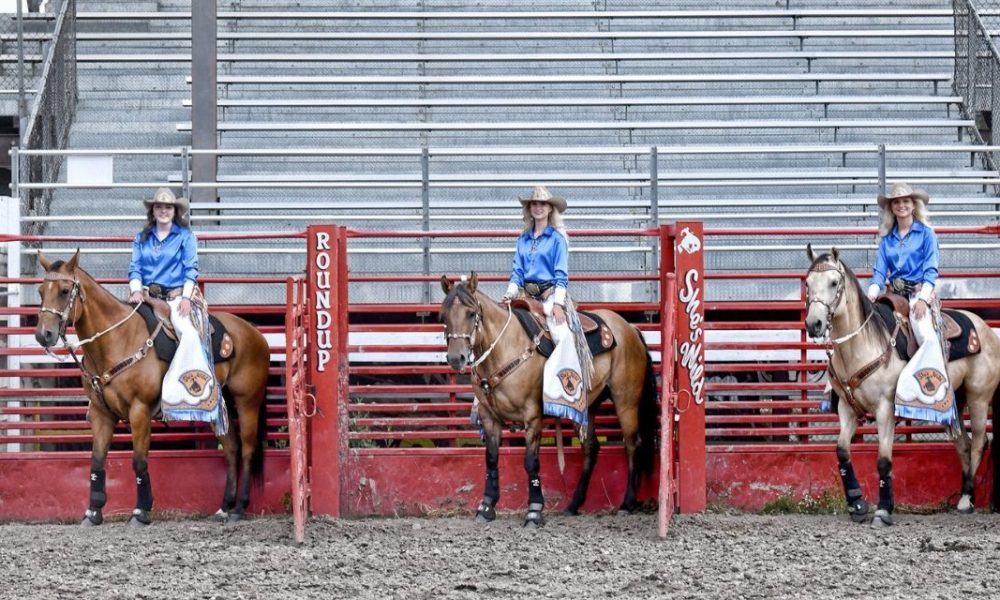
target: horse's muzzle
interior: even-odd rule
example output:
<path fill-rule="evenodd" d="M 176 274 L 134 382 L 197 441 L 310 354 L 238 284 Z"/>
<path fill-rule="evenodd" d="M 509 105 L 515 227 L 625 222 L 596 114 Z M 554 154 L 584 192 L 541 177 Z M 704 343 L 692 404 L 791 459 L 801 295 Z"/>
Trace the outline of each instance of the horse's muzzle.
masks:
<path fill-rule="evenodd" d="M 35 339 L 43 348 L 48 349 L 55 345 L 58 339 L 58 335 L 55 330 L 43 327 L 37 327 L 35 333 Z"/>
<path fill-rule="evenodd" d="M 469 363 L 469 355 L 465 352 L 449 352 L 447 355 L 447 362 L 452 369 L 458 372 L 462 371 Z"/>
<path fill-rule="evenodd" d="M 806 318 L 805 325 L 806 331 L 809 337 L 816 338 L 820 337 L 823 333 L 824 328 L 824 324 L 823 320 L 818 318 L 812 319 Z"/>

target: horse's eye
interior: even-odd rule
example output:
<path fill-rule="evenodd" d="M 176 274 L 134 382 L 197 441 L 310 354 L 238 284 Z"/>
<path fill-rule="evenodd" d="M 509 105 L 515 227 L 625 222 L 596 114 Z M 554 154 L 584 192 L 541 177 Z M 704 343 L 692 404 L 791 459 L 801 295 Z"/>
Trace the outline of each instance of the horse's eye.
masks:
<path fill-rule="evenodd" d="M 60 294 L 63 296 L 67 296 L 69 293 L 69 289 L 62 289 L 61 291 L 60 289 Z"/>
<path fill-rule="evenodd" d="M 829 285 L 830 288 L 836 288 L 837 286 L 837 282 L 835 281 L 831 281 Z"/>
<path fill-rule="evenodd" d="M 467 319 L 472 320 L 476 317 L 475 313 L 471 313 L 467 315 Z"/>

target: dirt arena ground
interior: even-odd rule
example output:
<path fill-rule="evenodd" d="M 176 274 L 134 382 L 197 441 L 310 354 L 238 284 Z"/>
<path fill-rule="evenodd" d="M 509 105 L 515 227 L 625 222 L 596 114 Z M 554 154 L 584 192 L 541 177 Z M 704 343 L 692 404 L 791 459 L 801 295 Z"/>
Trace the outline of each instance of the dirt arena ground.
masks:
<path fill-rule="evenodd" d="M 897 525 L 881 531 L 850 523 L 845 516 L 710 514 L 677 516 L 665 541 L 656 536 L 656 515 L 563 517 L 550 515 L 545 528 L 522 530 L 519 515 L 509 514 L 484 527 L 465 517 L 310 521 L 306 545 L 294 545 L 290 518 L 259 518 L 231 526 L 196 520 L 160 520 L 147 529 L 132 530 L 123 522 L 111 522 L 92 530 L 72 525 L 0 524 L 0 599 L 207 599 L 562 598 L 793 598 L 828 599 L 852 597 L 886 599 L 990 597 L 1000 589 L 1000 515 L 897 515 Z"/>

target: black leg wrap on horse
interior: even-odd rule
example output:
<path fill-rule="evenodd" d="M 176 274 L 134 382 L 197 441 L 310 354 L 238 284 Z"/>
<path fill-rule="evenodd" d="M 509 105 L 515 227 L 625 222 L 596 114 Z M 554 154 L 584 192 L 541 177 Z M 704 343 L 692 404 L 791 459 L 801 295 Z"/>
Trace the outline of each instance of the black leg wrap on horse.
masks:
<path fill-rule="evenodd" d="M 849 461 L 841 461 L 838 466 L 846 497 L 850 498 L 852 494 L 852 491 L 856 491 L 859 496 L 861 495 L 860 484 L 857 478 L 851 462 Z"/>
<path fill-rule="evenodd" d="M 143 471 L 136 474 L 137 494 L 136 508 L 146 511 L 150 511 L 153 506 L 153 498 L 150 479 L 147 471 Z"/>
<path fill-rule="evenodd" d="M 877 465 L 879 474 L 879 501 L 878 508 L 892 513 L 894 509 L 894 499 L 892 485 L 892 474 L 891 476 L 892 465 L 891 460 L 880 458 Z"/>
<path fill-rule="evenodd" d="M 487 471 L 484 489 L 484 498 L 491 498 L 494 504 L 496 503 L 500 495 L 498 482 L 499 478 L 498 471 L 497 469 L 492 469 Z"/>
<path fill-rule="evenodd" d="M 495 505 L 498 499 L 488 496 L 484 496 L 477 510 L 477 514 L 476 515 L 478 520 L 493 521 L 496 517 Z"/>
<path fill-rule="evenodd" d="M 89 508 L 93 510 L 99 510 L 105 506 L 107 500 L 106 489 L 106 470 L 92 470 L 90 473 L 90 487 Z"/>
<path fill-rule="evenodd" d="M 545 504 L 539 476 L 540 462 L 537 453 L 528 453 L 525 457 L 525 469 L 528 474 L 528 499 L 529 503 Z"/>

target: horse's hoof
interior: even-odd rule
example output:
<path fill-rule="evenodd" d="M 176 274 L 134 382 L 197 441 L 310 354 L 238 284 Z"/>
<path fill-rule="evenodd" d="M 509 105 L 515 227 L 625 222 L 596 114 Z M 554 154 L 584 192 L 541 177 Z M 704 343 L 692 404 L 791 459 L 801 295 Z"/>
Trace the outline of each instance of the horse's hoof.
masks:
<path fill-rule="evenodd" d="M 973 514 L 975 510 L 974 506 L 970 504 L 968 507 L 961 507 L 961 506 L 957 508 L 957 512 L 960 514 Z"/>
<path fill-rule="evenodd" d="M 894 524 L 890 513 L 884 509 L 877 509 L 872 520 L 871 527 L 876 528 L 882 528 L 891 526 Z"/>
<path fill-rule="evenodd" d="M 541 504 L 533 503 L 529 505 L 529 509 L 525 516 L 525 520 L 523 524 L 524 528 L 536 528 L 544 525 L 544 517 L 543 517 Z"/>
<path fill-rule="evenodd" d="M 103 516 L 100 511 L 86 510 L 84 518 L 81 523 L 81 526 L 87 527 L 100 526 L 103 522 Z"/>
<path fill-rule="evenodd" d="M 562 511 L 560 512 L 564 516 L 579 516 L 579 510 L 574 508 L 568 508 L 568 507 Z"/>
<path fill-rule="evenodd" d="M 858 499 L 853 504 L 849 505 L 848 510 L 851 520 L 856 523 L 862 523 L 867 520 L 870 508 L 868 503 L 863 499 Z"/>
<path fill-rule="evenodd" d="M 220 508 L 217 512 L 210 516 L 210 520 L 221 523 L 227 522 L 229 518 L 229 514 L 221 509 Z"/>
<path fill-rule="evenodd" d="M 961 514 L 973 514 L 975 507 L 974 502 L 970 495 L 963 495 L 959 501 L 957 505 L 957 512 Z"/>
<path fill-rule="evenodd" d="M 137 508 L 133 510 L 132 516 L 129 522 L 130 526 L 134 528 L 142 528 L 151 524 L 151 519 L 149 511 L 148 511 Z"/>
<path fill-rule="evenodd" d="M 496 518 L 497 514 L 494 506 L 493 506 L 484 502 L 482 502 L 477 510 L 475 521 L 481 523 L 486 523 L 494 521 Z"/>
<path fill-rule="evenodd" d="M 244 513 L 240 512 L 232 512 L 228 514 L 227 523 L 236 523 L 244 520 Z"/>

